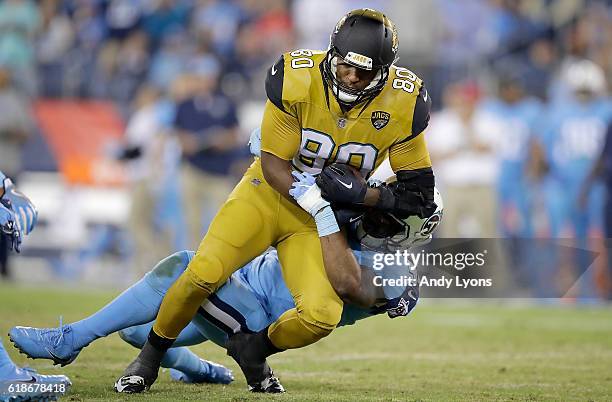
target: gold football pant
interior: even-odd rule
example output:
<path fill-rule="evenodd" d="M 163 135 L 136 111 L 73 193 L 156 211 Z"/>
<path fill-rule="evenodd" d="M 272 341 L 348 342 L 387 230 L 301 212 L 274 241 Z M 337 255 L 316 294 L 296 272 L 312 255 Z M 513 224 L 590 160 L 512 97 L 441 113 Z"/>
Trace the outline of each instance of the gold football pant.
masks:
<path fill-rule="evenodd" d="M 232 273 L 273 245 L 277 248 L 285 282 L 293 297 L 296 308 L 287 311 L 269 327 L 268 334 L 271 341 L 279 349 L 298 348 L 315 342 L 330 333 L 341 319 L 342 303 L 327 279 L 319 240 L 314 221 L 308 213 L 286 199 L 265 182 L 258 158 L 250 167 L 213 220 L 193 259 L 184 273 L 169 289 L 162 303 L 153 329 L 156 334 L 168 339 L 175 339 L 192 318 L 203 301 L 226 281 Z"/>

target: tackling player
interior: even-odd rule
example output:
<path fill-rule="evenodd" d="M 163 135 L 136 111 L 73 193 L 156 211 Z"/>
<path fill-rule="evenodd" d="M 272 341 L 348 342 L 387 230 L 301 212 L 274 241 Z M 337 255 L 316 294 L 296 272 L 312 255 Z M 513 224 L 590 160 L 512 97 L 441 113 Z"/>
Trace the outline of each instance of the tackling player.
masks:
<path fill-rule="evenodd" d="M 207 382 L 228 383 L 233 379 L 230 370 L 199 358 L 185 347 L 209 340 L 222 347 L 236 332 L 253 333 L 267 327 L 287 311 L 295 307 L 293 299 L 283 280 L 280 262 L 276 250 L 263 253 L 233 274 L 226 283 L 202 304 L 193 320 L 182 332 L 162 360 L 162 366 L 171 368 L 171 377 L 187 382 Z M 405 221 L 388 214 L 374 211 L 367 214 L 348 232 L 353 250 L 348 247 L 346 237 L 340 233 L 329 235 L 335 237 L 323 251 L 329 277 L 339 294 L 347 299 L 339 325 L 352 325 L 357 320 L 385 312 L 392 318 L 406 315 L 416 306 L 419 286 L 374 287 L 372 280 L 374 273 L 369 252 L 360 250 L 362 244 L 385 246 L 387 250 L 402 249 L 428 241 L 434 228 L 429 223 L 430 219 L 421 219 L 421 225 L 406 226 Z M 10 332 L 11 339 L 20 350 L 32 358 L 46 358 L 63 365 L 72 363 L 84 347 L 99 338 L 118 331 L 122 339 L 136 347 L 143 347 L 162 299 L 169 288 L 185 270 L 194 257 L 192 251 L 181 251 L 162 260 L 139 281 L 94 315 L 78 322 L 53 329 L 15 327 Z M 118 392 L 132 392 L 142 386 L 143 378 L 133 376 L 123 378 L 114 385 Z M 250 387 L 251 392 L 284 392 L 283 387 L 275 376 L 270 376 L 269 381 L 258 388 Z M 389 277 L 410 276 L 416 279 L 416 272 L 406 266 L 375 272 Z M 360 280 L 352 289 L 338 287 L 348 282 L 341 276 L 354 273 Z M 311 177 L 300 181 L 305 192 L 313 187 Z M 443 212 L 441 199 L 436 197 L 438 208 L 435 213 L 439 218 Z M 328 264 L 335 257 L 337 264 Z M 320 197 L 313 197 L 324 203 Z"/>
<path fill-rule="evenodd" d="M 139 376 L 145 380 L 139 392 L 149 387 L 156 379 L 161 359 L 196 313 L 200 305 L 239 268 L 271 246 L 276 247 L 285 282 L 296 304 L 269 326 L 254 334 L 238 333 L 228 345 L 230 355 L 238 362 L 251 387 L 261 387 L 272 375 L 265 358 L 275 353 L 311 344 L 328 335 L 340 321 L 343 304 L 326 277 L 321 247 L 331 240 L 326 236 L 339 231 L 331 209 L 310 210 L 316 219 L 296 204 L 288 193 L 293 183 L 292 170 L 318 175 L 326 165 L 336 162 L 341 168 L 327 170 L 327 175 L 319 184 L 328 201 L 362 207 L 372 207 L 404 217 L 409 215 L 430 216 L 434 211 L 434 179 L 429 156 L 422 133 L 428 124 L 431 101 L 421 79 L 409 70 L 394 66 L 399 48 L 396 27 L 383 13 L 369 9 L 359 9 L 349 13 L 340 20 L 332 33 L 329 51 L 299 50 L 284 54 L 270 69 L 266 81 L 267 101 L 263 117 L 261 157 L 253 163 L 213 220 L 188 268 L 167 292 L 148 340 L 139 355 L 125 370 L 124 377 Z M 345 165 L 352 165 L 366 178 L 388 156 L 399 183 L 393 187 L 369 188 Z M 308 200 L 297 199 L 301 207 Z"/>
<path fill-rule="evenodd" d="M 63 395 L 71 385 L 70 379 L 63 375 L 42 375 L 29 368 L 20 368 L 11 360 L 0 341 L 0 402 L 31 400 L 53 400 L 59 395 Z M 11 180 L 0 171 L 0 232 L 10 238 L 11 248 L 19 253 L 22 236 L 30 233 L 36 224 L 37 212 L 30 200 L 20 192 L 16 190 Z"/>

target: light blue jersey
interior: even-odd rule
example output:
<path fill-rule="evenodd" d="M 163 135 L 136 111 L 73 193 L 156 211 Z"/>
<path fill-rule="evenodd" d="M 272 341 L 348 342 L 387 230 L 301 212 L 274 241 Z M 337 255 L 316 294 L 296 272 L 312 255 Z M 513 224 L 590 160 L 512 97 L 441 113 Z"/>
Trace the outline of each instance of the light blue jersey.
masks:
<path fill-rule="evenodd" d="M 599 184 L 594 186 L 589 196 L 587 207 L 583 210 L 579 209 L 577 203 L 580 190 L 595 161 L 603 149 L 607 125 L 612 117 L 612 102 L 607 98 L 584 103 L 569 101 L 553 105 L 542 125 L 540 140 L 546 153 L 550 169 L 548 181 L 546 185 L 548 208 L 550 212 L 551 235 L 556 236 L 563 234 L 569 227 L 577 238 L 586 237 L 588 231 L 593 228 L 601 228 L 604 197 L 603 187 Z"/>
<path fill-rule="evenodd" d="M 198 344 L 209 340 L 224 348 L 229 336 L 240 331 L 250 333 L 263 330 L 278 319 L 285 311 L 294 308 L 293 299 L 284 282 L 280 264 L 275 250 L 270 250 L 259 256 L 234 273 L 224 285 L 203 302 L 193 319 L 181 332 L 161 362 L 163 367 L 173 368 L 194 379 L 211 374 L 209 369 L 202 371 L 203 360 L 184 347 Z M 140 348 L 145 344 L 164 297 L 173 284 L 186 270 L 195 253 L 191 251 L 180 251 L 163 259 L 141 279 L 94 314 L 76 322 L 56 328 L 13 327 L 10 332 L 11 339 L 20 350 L 32 358 L 50 359 L 57 363 L 72 362 L 87 345 L 99 338 L 118 332 L 122 339 L 132 345 Z M 408 265 L 379 267 L 371 252 L 355 251 L 356 246 L 351 246 L 361 268 L 364 288 L 372 278 L 372 286 L 383 286 L 366 288 L 375 297 L 372 308 L 363 309 L 345 303 L 339 326 L 350 325 L 363 318 L 386 312 L 392 318 L 408 315 L 417 304 L 419 294 L 417 274 Z M 224 378 L 229 382 L 231 375 L 223 368 L 227 374 Z M 384 279 L 392 286 L 384 287 Z M 383 280 L 382 284 L 377 284 L 377 279 Z"/>
<path fill-rule="evenodd" d="M 529 148 L 537 122 L 541 115 L 542 105 L 537 99 L 528 98 L 512 104 L 496 99 L 485 102 L 482 107 L 493 120 L 498 134 L 496 152 L 499 163 L 499 173 L 496 188 L 500 206 L 499 213 L 499 221 L 501 232 L 506 236 L 515 236 L 528 237 L 533 234 L 532 223 L 530 217 L 532 195 L 529 190 L 534 187 L 527 179 L 526 166 L 529 156 Z"/>
<path fill-rule="evenodd" d="M 256 258 L 233 274 L 225 284 L 202 304 L 193 322 L 204 337 L 223 347 L 229 335 L 239 331 L 250 333 L 261 331 L 277 320 L 284 312 L 295 307 L 293 299 L 283 279 L 280 263 L 277 256 L 276 250 L 270 250 Z M 358 320 L 385 312 L 385 308 L 364 309 L 350 304 L 345 304 L 341 320 L 338 326 L 351 325 Z M 385 296 L 389 301 L 400 297 L 406 289 L 405 287 L 395 287 L 389 290 L 385 289 Z M 406 314 L 412 310 L 416 304 L 416 299 L 408 301 Z M 359 251 L 354 251 L 358 260 L 363 266 L 365 259 Z M 193 257 L 194 253 L 188 250 L 189 261 Z M 418 288 L 416 292 L 418 298 Z"/>

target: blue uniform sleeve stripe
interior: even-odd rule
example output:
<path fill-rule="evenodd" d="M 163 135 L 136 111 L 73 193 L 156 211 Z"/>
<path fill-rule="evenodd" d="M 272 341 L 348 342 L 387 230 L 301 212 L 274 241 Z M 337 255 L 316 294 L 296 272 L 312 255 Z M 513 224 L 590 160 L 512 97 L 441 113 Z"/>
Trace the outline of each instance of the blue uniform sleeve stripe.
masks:
<path fill-rule="evenodd" d="M 224 323 L 217 319 L 207 312 L 201 307 L 199 307 L 198 310 L 198 314 L 199 314 L 210 323 L 218 328 L 229 336 L 233 335 L 234 331 L 228 326 L 224 324 Z"/>
<path fill-rule="evenodd" d="M 223 301 L 216 295 L 212 293 L 208 299 L 212 304 L 233 318 L 239 323 L 241 327 L 241 331 L 247 333 L 254 333 L 248 327 L 245 317 L 237 310 L 228 304 Z"/>

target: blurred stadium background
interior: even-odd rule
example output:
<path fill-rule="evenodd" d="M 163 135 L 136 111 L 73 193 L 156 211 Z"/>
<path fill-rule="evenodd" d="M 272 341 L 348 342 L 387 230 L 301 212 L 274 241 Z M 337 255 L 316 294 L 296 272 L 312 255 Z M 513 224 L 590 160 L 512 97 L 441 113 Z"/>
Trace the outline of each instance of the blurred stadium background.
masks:
<path fill-rule="evenodd" d="M 533 239 L 558 238 L 599 253 L 579 296 L 604 300 L 612 295 L 605 243 L 605 218 L 610 219 L 601 182 L 586 188 L 585 179 L 601 152 L 611 113 L 608 92 L 612 69 L 612 16 L 609 2 L 580 0 L 357 1 L 325 0 L 78 0 L 2 0 L 0 8 L 0 166 L 36 204 L 40 213 L 38 229 L 25 240 L 22 255 L 2 255 L 2 278 L 22 281 L 84 283 L 123 287 L 172 250 L 195 247 L 214 213 L 250 161 L 246 145 L 250 130 L 258 126 L 265 98 L 264 85 L 265 71 L 282 52 L 296 48 L 326 49 L 330 30 L 345 11 L 364 6 L 381 9 L 397 23 L 400 40 L 400 63 L 423 77 L 435 104 L 427 139 L 446 208 L 441 237 Z"/>
<path fill-rule="evenodd" d="M 604 151 L 604 141 L 612 116 L 609 92 L 612 79 L 612 7 L 609 1 L 571 0 L 371 0 L 0 0 L 0 167 L 39 208 L 39 226 L 23 243 L 21 254 L 0 253 L 0 325 L 4 333 L 12 324 L 54 326 L 59 312 L 77 320 L 149 270 L 153 263 L 176 249 L 195 248 L 210 219 L 251 160 L 246 145 L 250 131 L 259 125 L 265 99 L 264 82 L 266 70 L 281 53 L 296 48 L 326 49 L 331 28 L 346 11 L 364 6 L 383 10 L 398 25 L 401 64 L 423 77 L 435 103 L 427 138 L 438 183 L 445 200 L 445 218 L 437 235 L 454 238 L 501 238 L 517 242 L 508 255 L 507 270 L 514 271 L 534 255 L 524 248 L 543 239 L 594 252 L 579 287 L 566 286 L 581 271 L 579 257 L 559 254 L 557 248 L 538 259 L 550 263 L 545 276 L 530 270 L 520 272 L 523 283 L 539 282 L 525 297 L 538 297 L 538 286 L 558 286 L 569 291 L 533 310 L 514 310 L 497 303 L 472 307 L 427 305 L 404 323 L 373 321 L 360 332 L 349 330 L 307 349 L 324 355 L 341 349 L 341 359 L 322 366 L 307 352 L 299 351 L 278 361 L 287 381 L 306 399 L 319 398 L 329 371 L 343 371 L 345 376 L 325 387 L 339 392 L 339 401 L 367 397 L 388 378 L 381 374 L 385 368 L 405 372 L 405 361 L 416 361 L 412 375 L 400 376 L 387 397 L 406 399 L 406 388 L 437 399 L 605 399 L 610 397 L 610 379 L 599 376 L 610 366 L 610 306 L 584 308 L 583 303 L 603 305 L 612 297 L 610 250 L 612 214 L 605 190 L 612 188 L 612 148 L 608 148 L 603 180 L 589 182 L 589 174 Z M 128 348 L 115 338 L 85 357 L 83 370 L 66 368 L 81 384 L 81 399 L 108 400 L 113 379 L 121 371 Z M 417 339 L 408 350 L 402 337 L 374 346 L 362 342 L 394 327 Z M 547 310 L 550 304 L 578 303 L 579 308 Z M 161 383 L 168 400 L 176 400 L 170 385 Z M 463 369 L 474 374 L 467 388 Z M 105 289 L 103 293 L 83 294 L 93 287 Z M 190 397 L 197 399 L 197 389 L 188 387 Z M 216 350 L 211 357 L 222 360 L 223 354 Z M 341 393 L 361 383 L 354 393 Z M 300 368 L 312 376 L 300 377 Z"/>
<path fill-rule="evenodd" d="M 246 144 L 250 130 L 258 126 L 265 98 L 263 81 L 267 67 L 283 52 L 295 48 L 326 49 L 331 27 L 348 9 L 366 6 L 383 10 L 397 23 L 400 40 L 400 63 L 423 77 L 435 104 L 427 139 L 446 209 L 441 235 L 447 237 L 530 239 L 539 238 L 566 238 L 578 246 L 600 253 L 579 296 L 602 300 L 611 297 L 610 274 L 605 254 L 605 196 L 598 183 L 583 192 L 585 179 L 602 150 L 610 112 L 607 95 L 612 76 L 612 8 L 607 1 L 567 0 L 364 1 L 318 0 L 147 0 L 2 0 L 0 10 L 0 166 L 36 204 L 40 213 L 38 229 L 25 240 L 22 255 L 2 255 L 2 278 L 24 281 L 83 283 L 123 287 L 172 250 L 195 247 L 215 211 L 250 162 Z"/>

